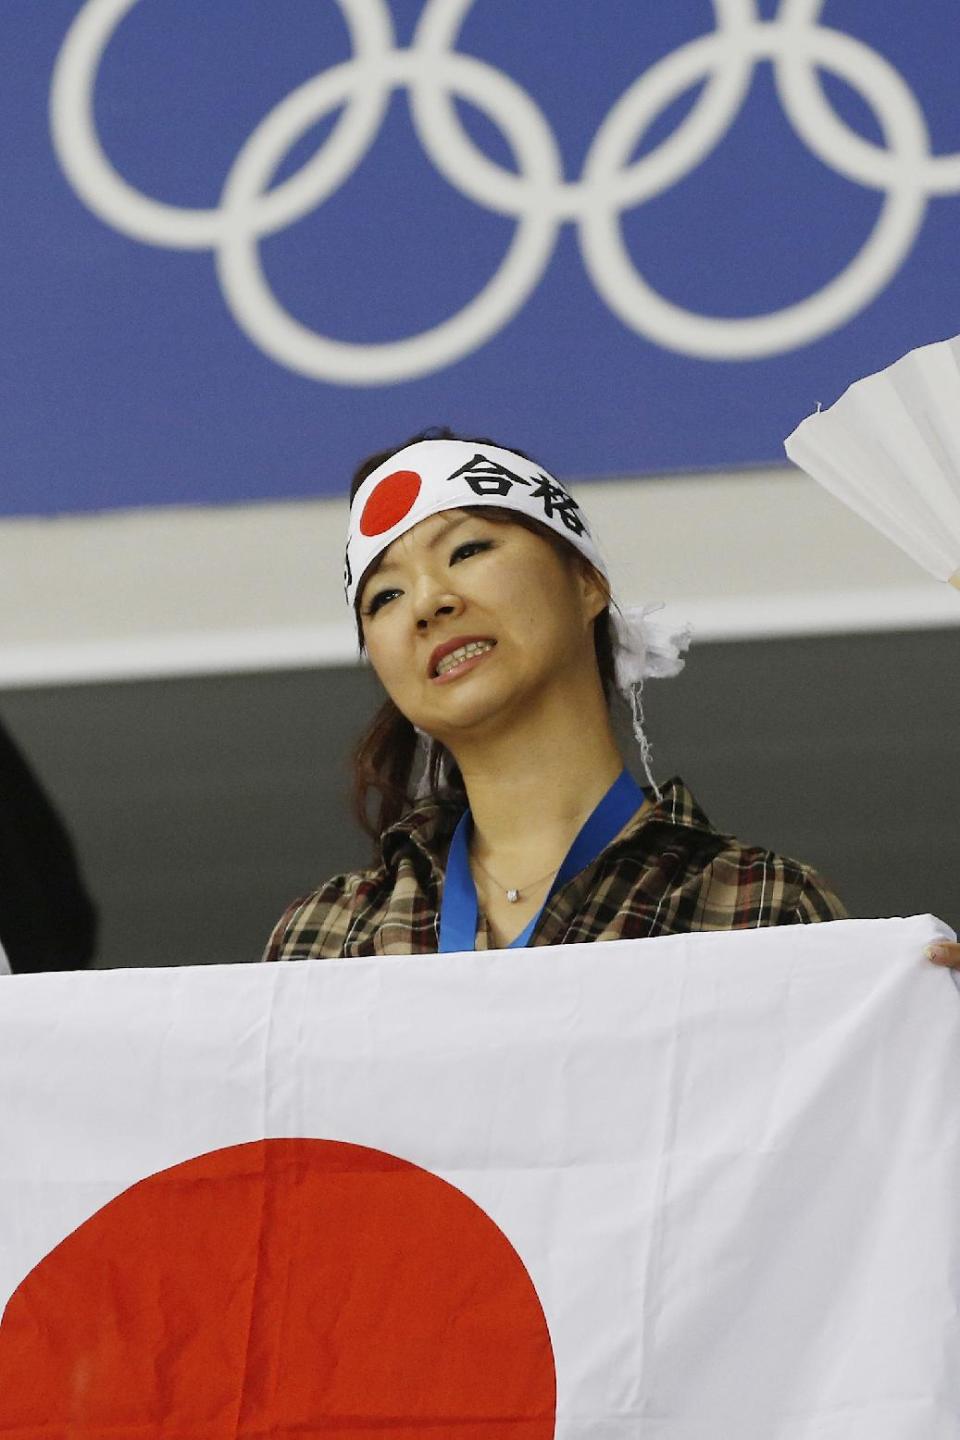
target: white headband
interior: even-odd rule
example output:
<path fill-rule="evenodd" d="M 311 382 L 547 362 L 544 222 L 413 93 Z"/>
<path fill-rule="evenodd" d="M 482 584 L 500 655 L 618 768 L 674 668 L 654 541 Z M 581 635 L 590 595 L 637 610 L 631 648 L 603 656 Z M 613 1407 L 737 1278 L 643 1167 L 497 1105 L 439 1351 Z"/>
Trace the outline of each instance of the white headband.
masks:
<path fill-rule="evenodd" d="M 393 541 L 424 519 L 440 512 L 472 506 L 488 506 L 517 511 L 540 522 L 576 547 L 608 579 L 606 566 L 594 543 L 580 506 L 560 483 L 536 464 L 504 448 L 456 440 L 427 440 L 414 443 L 390 457 L 364 480 L 351 505 L 344 580 L 347 602 L 354 607 L 359 586 L 369 566 Z"/>
<path fill-rule="evenodd" d="M 427 440 L 414 443 L 395 453 L 362 482 L 351 505 L 344 579 L 347 602 L 354 608 L 361 582 L 370 566 L 391 543 L 423 519 L 449 509 L 488 506 L 520 512 L 548 527 L 582 553 L 609 582 L 609 572 L 578 503 L 552 475 L 514 452 L 478 442 L 451 440 Z M 645 770 L 659 800 L 660 793 L 650 771 L 650 748 L 643 730 L 640 694 L 644 677 L 676 676 L 686 663 L 680 655 L 689 645 L 693 628 L 686 622 L 676 628 L 649 620 L 648 615 L 662 608 L 662 601 L 622 611 L 612 607 L 616 683 L 631 709 L 634 733 L 640 745 Z"/>

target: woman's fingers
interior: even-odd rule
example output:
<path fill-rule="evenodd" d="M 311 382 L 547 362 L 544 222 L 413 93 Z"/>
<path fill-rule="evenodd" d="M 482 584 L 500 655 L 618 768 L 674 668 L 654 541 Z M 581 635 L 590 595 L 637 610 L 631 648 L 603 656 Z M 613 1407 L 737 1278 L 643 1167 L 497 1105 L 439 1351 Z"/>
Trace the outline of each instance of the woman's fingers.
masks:
<path fill-rule="evenodd" d="M 926 948 L 925 954 L 934 963 L 960 970 L 960 943 L 942 941 Z"/>

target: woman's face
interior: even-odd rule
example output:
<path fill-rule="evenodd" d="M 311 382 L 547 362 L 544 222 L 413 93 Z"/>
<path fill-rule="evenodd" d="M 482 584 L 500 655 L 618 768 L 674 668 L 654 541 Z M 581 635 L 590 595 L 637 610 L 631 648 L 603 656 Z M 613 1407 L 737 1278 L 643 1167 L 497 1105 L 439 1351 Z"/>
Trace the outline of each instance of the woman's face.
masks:
<path fill-rule="evenodd" d="M 510 712 L 529 704 L 548 687 L 583 682 L 584 667 L 596 668 L 591 622 L 608 600 L 593 576 L 559 554 L 548 540 L 518 524 L 451 509 L 423 520 L 391 544 L 361 589 L 360 604 L 364 642 L 370 661 L 392 700 L 409 720 L 447 744 L 459 734 L 509 722 Z M 477 641 L 494 643 L 483 654 L 470 657 L 438 676 L 436 653 L 438 646 Z"/>

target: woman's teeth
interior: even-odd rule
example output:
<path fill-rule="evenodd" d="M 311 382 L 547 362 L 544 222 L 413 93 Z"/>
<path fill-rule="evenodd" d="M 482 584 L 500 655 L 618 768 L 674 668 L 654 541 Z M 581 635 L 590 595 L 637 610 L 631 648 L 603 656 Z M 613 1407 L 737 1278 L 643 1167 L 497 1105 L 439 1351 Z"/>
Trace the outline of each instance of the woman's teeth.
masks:
<path fill-rule="evenodd" d="M 438 677 L 465 660 L 493 648 L 495 642 L 489 641 L 480 641 L 467 644 L 443 657 L 437 666 L 436 673 Z"/>

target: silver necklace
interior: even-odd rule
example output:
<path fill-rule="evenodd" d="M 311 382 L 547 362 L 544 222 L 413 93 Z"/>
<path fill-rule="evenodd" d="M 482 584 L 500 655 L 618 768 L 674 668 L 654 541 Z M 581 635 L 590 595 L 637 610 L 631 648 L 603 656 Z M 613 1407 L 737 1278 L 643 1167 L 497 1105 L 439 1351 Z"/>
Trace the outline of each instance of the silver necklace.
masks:
<path fill-rule="evenodd" d="M 509 903 L 517 903 L 522 897 L 521 889 L 505 887 L 491 875 L 474 855 L 472 859 L 482 873 L 504 892 L 506 898 Z M 551 876 L 556 876 L 557 868 L 527 883 L 523 888 L 525 891 L 529 889 Z"/>

